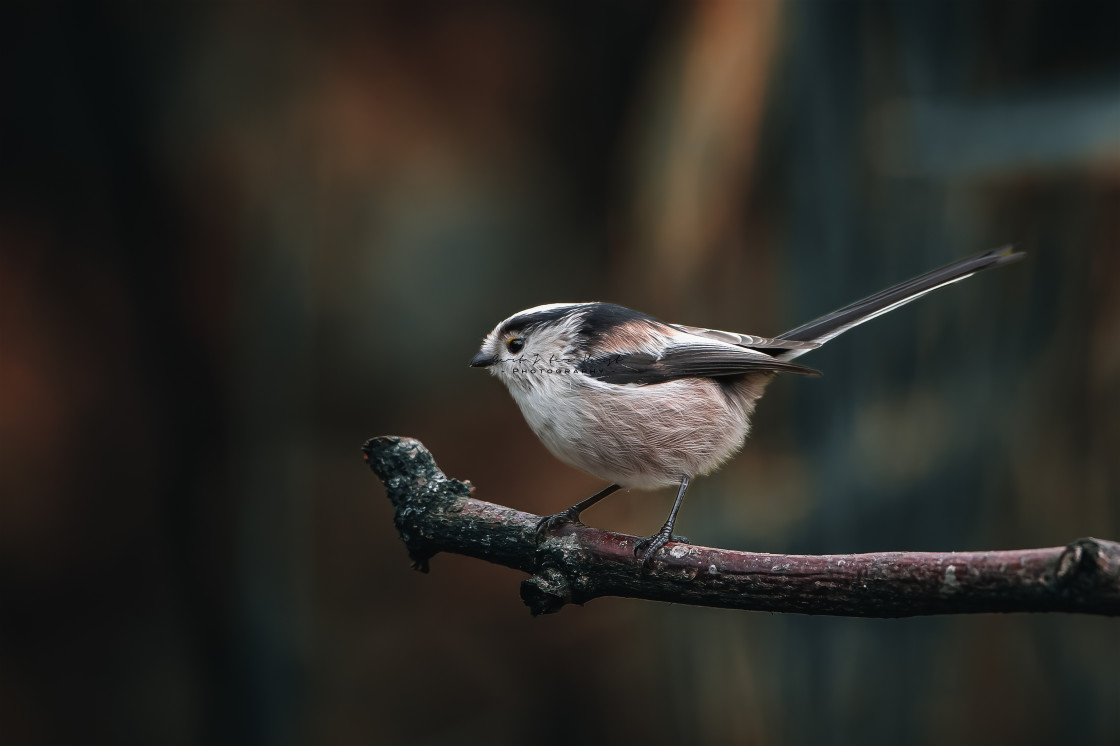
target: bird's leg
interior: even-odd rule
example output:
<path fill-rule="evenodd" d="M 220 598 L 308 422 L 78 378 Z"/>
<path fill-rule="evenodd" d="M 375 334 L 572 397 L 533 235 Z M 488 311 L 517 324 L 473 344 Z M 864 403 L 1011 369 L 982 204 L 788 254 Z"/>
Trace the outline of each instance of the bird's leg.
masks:
<path fill-rule="evenodd" d="M 659 532 L 650 537 L 639 542 L 635 548 L 635 555 L 641 557 L 643 567 L 648 569 L 652 558 L 668 541 L 676 539 L 672 534 L 673 527 L 679 510 L 690 482 L 690 476 L 683 476 L 676 499 L 667 520 Z"/>
<path fill-rule="evenodd" d="M 537 523 L 535 531 L 539 542 L 541 535 L 568 523 L 579 523 L 581 513 L 592 506 L 621 488 L 619 484 L 612 484 L 588 498 L 572 506 L 563 512 L 541 518 Z"/>

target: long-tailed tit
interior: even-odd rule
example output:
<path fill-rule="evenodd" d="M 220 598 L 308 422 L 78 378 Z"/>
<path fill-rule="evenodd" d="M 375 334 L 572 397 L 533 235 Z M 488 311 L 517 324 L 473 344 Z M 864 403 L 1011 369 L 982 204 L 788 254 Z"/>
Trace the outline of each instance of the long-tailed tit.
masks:
<path fill-rule="evenodd" d="M 669 541 L 685 493 L 692 478 L 711 473 L 741 448 L 748 433 L 750 417 L 769 380 L 777 373 L 819 374 L 791 361 L 851 328 L 978 271 L 1008 263 L 1024 256 L 1008 247 L 957 261 L 854 303 L 773 338 L 666 323 L 643 313 L 609 303 L 555 303 L 523 310 L 501 322 L 487 336 L 470 366 L 486 367 L 506 385 L 530 427 L 554 456 L 566 463 L 612 484 L 563 512 L 541 520 L 537 535 L 566 522 L 577 522 L 582 512 L 620 488 L 650 489 L 679 484 L 677 497 L 662 530 L 639 543 L 635 550 L 645 564 Z"/>

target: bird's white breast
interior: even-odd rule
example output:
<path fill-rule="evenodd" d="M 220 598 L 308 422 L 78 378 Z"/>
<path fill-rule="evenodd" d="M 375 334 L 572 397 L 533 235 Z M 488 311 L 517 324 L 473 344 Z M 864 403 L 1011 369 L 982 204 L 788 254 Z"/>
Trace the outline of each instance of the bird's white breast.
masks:
<path fill-rule="evenodd" d="M 740 449 L 749 430 L 749 415 L 769 376 L 744 376 L 734 385 L 723 386 L 709 378 L 684 378 L 654 385 L 613 385 L 571 371 L 512 374 L 534 376 L 530 381 L 509 380 L 509 388 L 530 427 L 555 457 L 594 476 L 623 486 L 649 489 L 678 483 L 681 477 L 707 474 Z"/>

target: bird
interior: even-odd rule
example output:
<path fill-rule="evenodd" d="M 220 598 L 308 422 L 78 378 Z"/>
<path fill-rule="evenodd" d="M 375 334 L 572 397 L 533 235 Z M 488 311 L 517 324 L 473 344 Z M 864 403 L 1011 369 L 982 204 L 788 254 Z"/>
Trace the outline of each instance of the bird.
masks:
<path fill-rule="evenodd" d="M 678 495 L 661 530 L 637 543 L 634 552 L 647 570 L 657 552 L 675 537 L 672 532 L 687 489 L 694 478 L 711 474 L 741 449 L 750 430 L 750 418 L 769 381 L 778 373 L 818 376 L 820 372 L 792 361 L 855 327 L 933 291 L 990 268 L 1006 265 L 1025 256 L 1008 245 L 951 263 L 845 306 L 773 338 L 665 322 L 648 314 L 608 302 L 549 303 L 522 310 L 501 321 L 486 336 L 469 366 L 487 369 L 506 386 L 531 430 L 557 459 L 609 483 L 607 487 L 559 513 L 542 518 L 536 526 L 537 540 L 567 523 L 579 523 L 584 511 L 620 489 L 648 490 L 676 486 Z"/>

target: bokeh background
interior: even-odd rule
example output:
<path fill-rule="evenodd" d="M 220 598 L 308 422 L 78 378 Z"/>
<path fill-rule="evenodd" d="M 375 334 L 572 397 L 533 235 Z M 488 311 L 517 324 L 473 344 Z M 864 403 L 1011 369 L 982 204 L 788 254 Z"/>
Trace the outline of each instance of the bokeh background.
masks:
<path fill-rule="evenodd" d="M 515 310 L 554 300 L 613 300 L 679 322 L 772 335 L 936 265 L 1013 241 L 1029 259 L 951 287 L 857 330 L 806 358 L 823 379 L 784 378 L 771 385 L 745 452 L 716 476 L 695 482 L 677 528 L 697 543 L 775 552 L 996 549 L 1059 545 L 1084 535 L 1120 539 L 1120 3 L 1065 0 L 511 3 L 414 2 L 234 3 L 35 2 L 4 11 L 0 50 L 0 744 L 540 744 L 668 741 L 755 744 L 1120 743 L 1120 628 L 1112 619 L 1035 615 L 869 620 L 755 614 L 607 599 L 534 620 L 518 600 L 518 573 L 461 557 L 437 556 L 427 577 L 411 571 L 382 490 L 359 457 L 365 438 L 394 432 L 422 438 L 448 474 L 472 480 L 483 498 L 539 513 L 555 512 L 602 486 L 549 457 L 498 382 L 466 365 L 486 330 Z M 618 494 L 585 515 L 590 524 L 647 535 L 659 527 L 674 496 L 671 492 Z"/>

